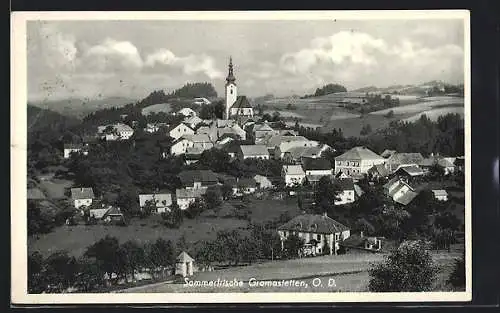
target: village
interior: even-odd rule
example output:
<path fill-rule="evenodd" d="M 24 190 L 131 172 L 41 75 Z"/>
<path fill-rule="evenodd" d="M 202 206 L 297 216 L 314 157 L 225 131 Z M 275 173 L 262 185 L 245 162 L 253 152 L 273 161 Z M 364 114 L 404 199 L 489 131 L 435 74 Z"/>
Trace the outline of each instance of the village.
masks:
<path fill-rule="evenodd" d="M 79 142 L 65 142 L 60 152 L 64 163 L 77 169 L 79 164 L 106 146 L 120 147 L 123 142 L 136 147 L 141 144 L 136 138 L 138 131 L 145 136 L 165 137 L 155 147 L 159 148 L 158 162 L 180 162 L 180 171 L 168 177 L 168 184 L 143 183 L 149 187 L 138 190 L 136 197 L 128 202 L 108 198 L 99 187 L 92 184 L 76 183 L 66 188 L 64 197 L 72 208 L 64 217 L 64 227 L 130 227 L 131 220 L 159 218 L 170 228 L 183 229 L 183 219 L 210 218 L 214 220 L 227 217 L 243 221 L 252 221 L 252 209 L 259 203 L 262 211 L 273 211 L 274 203 L 291 203 L 294 209 L 286 214 L 282 211 L 276 213 L 273 221 L 261 219 L 267 223 L 261 235 L 269 236 L 270 252 L 248 242 L 216 249 L 213 242 L 206 238 L 204 248 L 194 248 L 194 243 L 184 243 L 181 250 L 174 251 L 176 257 L 172 271 L 161 276 L 164 281 L 169 277 L 196 277 L 197 272 L 225 271 L 217 268 L 218 264 L 250 264 L 267 259 L 274 261 L 317 257 L 340 258 L 351 255 L 353 259 L 363 258 L 367 255 L 388 253 L 397 244 L 421 238 L 428 231 L 433 234 L 429 242 L 436 250 L 451 251 L 453 246 L 463 250 L 464 155 L 446 155 L 439 151 L 428 153 L 392 150 L 388 147 L 377 152 L 362 144 L 349 147 L 335 143 L 335 138 L 325 141 L 312 130 L 301 126 L 299 122 L 290 127 L 275 117 L 257 112 L 256 106 L 244 95 L 239 95 L 233 63 L 230 58 L 222 107 L 222 118 L 201 116 L 199 111 L 187 106 L 169 113 L 169 119 L 175 122 L 149 122 L 142 126 L 128 114 L 120 114 L 117 120 L 98 126 L 93 138 Z M 132 282 L 149 281 L 156 275 L 144 272 L 145 265 L 132 265 Z M 231 243 L 231 232 L 218 232 L 215 241 Z M 216 106 L 204 96 L 194 99 L 198 107 Z M 35 188 L 28 188 L 28 200 L 37 201 L 43 198 L 36 195 Z M 220 250 L 234 250 L 239 257 L 232 263 L 234 255 L 222 256 Z M 116 270 L 106 270 L 108 277 L 116 276 Z M 117 186 L 118 199 L 126 191 Z M 62 171 L 56 175 L 70 177 L 71 173 Z M 134 200 L 137 211 L 126 206 Z M 240 244 L 247 253 L 237 251 Z M 433 223 L 438 230 L 429 230 Z M 166 264 L 156 264 L 165 269 Z"/>

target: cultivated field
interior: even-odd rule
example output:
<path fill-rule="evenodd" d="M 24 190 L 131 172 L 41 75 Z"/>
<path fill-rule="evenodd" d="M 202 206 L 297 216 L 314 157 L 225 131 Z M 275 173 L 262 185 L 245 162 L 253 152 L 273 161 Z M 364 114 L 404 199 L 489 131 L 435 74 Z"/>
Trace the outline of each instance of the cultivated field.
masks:
<path fill-rule="evenodd" d="M 159 103 L 161 104 L 156 104 L 143 108 L 141 113 L 143 114 L 141 115 L 148 115 L 152 113 L 161 113 L 159 112 L 169 113 L 172 109 L 171 104 L 167 103 Z"/>

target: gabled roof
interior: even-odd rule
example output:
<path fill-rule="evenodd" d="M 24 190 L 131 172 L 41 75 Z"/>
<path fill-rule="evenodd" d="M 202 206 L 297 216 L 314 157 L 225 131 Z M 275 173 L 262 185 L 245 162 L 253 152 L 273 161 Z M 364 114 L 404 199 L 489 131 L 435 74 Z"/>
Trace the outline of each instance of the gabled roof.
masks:
<path fill-rule="evenodd" d="M 177 113 L 182 114 L 186 116 L 192 114 L 196 114 L 196 113 L 193 109 L 186 107 L 183 108 L 177 111 Z"/>
<path fill-rule="evenodd" d="M 244 156 L 254 156 L 256 155 L 261 156 L 268 156 L 269 154 L 267 147 L 264 145 L 240 145 L 240 147 L 241 151 Z"/>
<path fill-rule="evenodd" d="M 389 150 L 387 149 L 383 151 L 381 155 L 384 158 L 388 158 L 392 156 L 392 155 L 396 153 L 396 151 L 394 150 Z"/>
<path fill-rule="evenodd" d="M 393 178 L 388 181 L 388 182 L 383 185 L 384 188 L 387 189 L 388 189 L 395 184 L 400 180 L 398 177 L 393 177 Z"/>
<path fill-rule="evenodd" d="M 198 188 L 196 189 L 177 189 L 176 192 L 176 197 L 177 199 L 188 198 L 201 198 L 207 192 L 208 188 Z"/>
<path fill-rule="evenodd" d="M 442 167 L 454 167 L 454 164 L 450 162 L 450 161 L 445 158 L 440 158 L 437 162 L 438 165 Z"/>
<path fill-rule="evenodd" d="M 421 153 L 394 153 L 393 155 L 388 158 L 386 162 L 388 163 L 395 164 L 418 164 L 424 159 Z"/>
<path fill-rule="evenodd" d="M 278 228 L 278 230 L 286 230 L 291 231 L 306 232 L 328 234 L 332 234 L 341 232 L 349 229 L 348 227 L 333 219 L 329 217 L 324 215 L 310 214 L 304 214 L 295 217 L 291 220 Z"/>
<path fill-rule="evenodd" d="M 181 136 L 180 138 L 185 138 L 195 143 L 198 142 L 206 143 L 207 142 L 211 142 L 210 138 L 208 134 L 200 133 L 196 134 L 189 134 Z"/>
<path fill-rule="evenodd" d="M 208 185 L 217 183 L 217 177 L 215 173 L 213 171 L 209 170 L 186 170 L 188 171 L 183 171 L 178 174 L 182 184 L 185 186 L 190 186 L 194 184 L 194 182 L 201 182 L 203 186 L 204 185 Z"/>
<path fill-rule="evenodd" d="M 384 159 L 384 158 L 372 151 L 365 147 L 354 147 L 343 154 L 335 158 L 336 162 L 338 160 L 377 160 Z"/>
<path fill-rule="evenodd" d="M 441 189 L 439 190 L 432 190 L 432 191 L 434 195 L 435 196 L 447 196 L 448 194 L 446 190 Z"/>
<path fill-rule="evenodd" d="M 270 132 L 274 131 L 274 129 L 270 127 L 267 123 L 264 123 L 260 124 L 254 124 L 253 129 L 253 131 L 257 132 L 258 131 L 266 132 Z"/>
<path fill-rule="evenodd" d="M 75 200 L 78 199 L 93 199 L 94 197 L 94 193 L 92 188 L 71 188 L 71 198 Z"/>
<path fill-rule="evenodd" d="M 412 165 L 408 166 L 402 166 L 397 169 L 397 172 L 400 173 L 404 173 L 410 176 L 417 176 L 424 175 L 424 171 L 419 167 L 416 165 Z"/>
<path fill-rule="evenodd" d="M 394 199 L 394 201 L 403 205 L 406 205 L 410 203 L 418 194 L 417 192 L 412 191 L 408 191 L 401 196 Z"/>
<path fill-rule="evenodd" d="M 386 167 L 382 164 L 378 164 L 373 166 L 369 169 L 368 168 L 368 173 L 372 173 L 377 174 L 382 177 L 386 177 L 390 174 Z"/>
<path fill-rule="evenodd" d="M 300 165 L 283 165 L 283 171 L 284 171 L 286 175 L 305 175 L 305 173 Z"/>
<path fill-rule="evenodd" d="M 110 206 L 108 210 L 106 212 L 103 217 L 104 218 L 111 215 L 115 216 L 120 215 L 118 216 L 123 216 L 123 214 L 120 209 L 120 208 L 114 206 Z"/>
<path fill-rule="evenodd" d="M 189 262 L 193 262 L 194 260 L 191 256 L 184 251 L 177 256 L 176 261 L 176 262 L 181 263 Z"/>
<path fill-rule="evenodd" d="M 234 108 L 253 108 L 253 107 L 249 101 L 246 96 L 237 96 L 237 98 L 236 100 L 231 107 L 231 109 Z"/>
<path fill-rule="evenodd" d="M 332 167 L 329 160 L 322 158 L 304 158 L 303 161 L 303 169 L 306 170 L 330 170 L 333 168 Z"/>
<path fill-rule="evenodd" d="M 170 126 L 170 127 L 167 128 L 167 133 L 169 133 L 174 129 L 180 126 L 181 125 L 183 125 L 188 128 L 194 131 L 189 125 L 183 122 L 182 122 L 175 124 Z"/>

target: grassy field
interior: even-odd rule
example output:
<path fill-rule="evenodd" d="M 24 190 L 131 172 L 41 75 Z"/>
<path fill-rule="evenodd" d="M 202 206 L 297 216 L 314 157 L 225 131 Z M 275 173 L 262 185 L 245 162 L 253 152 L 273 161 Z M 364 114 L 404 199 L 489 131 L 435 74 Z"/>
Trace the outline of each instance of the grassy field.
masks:
<path fill-rule="evenodd" d="M 58 179 L 53 178 L 49 180 L 41 180 L 38 186 L 46 195 L 48 198 L 53 199 L 58 199 L 65 198 L 65 189 L 71 187 L 73 184 L 73 182 L 68 180 Z"/>
<path fill-rule="evenodd" d="M 249 208 L 251 212 L 251 220 L 255 222 L 262 222 L 274 219 L 279 217 L 282 213 L 287 212 L 292 216 L 300 213 L 297 202 L 297 199 L 293 198 L 286 198 L 282 200 L 265 199 L 267 200 L 254 200 L 250 203 Z"/>
<path fill-rule="evenodd" d="M 38 236 L 38 238 L 32 237 L 28 239 L 28 246 L 29 252 L 38 251 L 46 257 L 58 250 L 65 250 L 72 255 L 79 256 L 83 254 L 87 247 L 108 235 L 117 237 L 121 243 L 130 240 L 136 240 L 141 243 L 151 242 L 161 238 L 175 242 L 183 235 L 188 243 L 192 243 L 202 239 L 214 239 L 217 231 L 225 229 L 246 229 L 248 222 L 241 220 L 231 219 L 198 218 L 193 220 L 185 219 L 181 229 L 170 229 L 162 225 L 158 216 L 142 220 L 138 219 L 133 219 L 128 227 L 115 226 L 95 225 L 87 226 L 83 225 L 73 226 L 62 226 L 55 229 L 50 233 Z"/>
<path fill-rule="evenodd" d="M 384 255 L 378 254 L 358 254 L 355 253 L 337 256 L 327 256 L 279 261 L 273 261 L 257 264 L 207 272 L 197 272 L 190 280 L 197 281 L 237 280 L 243 282 L 243 287 L 221 287 L 215 288 L 199 286 L 185 286 L 181 284 L 162 283 L 123 290 L 122 292 L 145 293 L 180 292 L 293 292 L 359 292 L 368 291 L 367 285 L 369 280 L 368 269 L 375 263 L 383 261 Z M 453 265 L 454 258 L 458 257 L 459 253 L 434 253 L 434 259 L 439 268 L 439 270 L 435 284 L 435 290 L 444 291 L 449 289 L 446 282 Z M 303 283 L 299 286 L 285 287 L 261 286 L 250 286 L 251 278 L 260 281 L 277 281 L 293 279 Z M 314 287 L 313 280 L 319 280 L 322 284 Z"/>

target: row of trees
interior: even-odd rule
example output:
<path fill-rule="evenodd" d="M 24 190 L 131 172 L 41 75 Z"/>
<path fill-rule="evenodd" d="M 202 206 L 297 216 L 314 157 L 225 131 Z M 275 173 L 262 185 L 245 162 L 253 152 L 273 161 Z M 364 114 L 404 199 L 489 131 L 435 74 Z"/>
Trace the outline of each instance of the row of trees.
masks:
<path fill-rule="evenodd" d="M 155 279 L 163 278 L 170 275 L 175 262 L 176 253 L 183 249 L 180 243 L 176 249 L 170 241 L 159 238 L 155 242 L 142 245 L 134 241 L 128 241 L 120 244 L 117 238 L 106 236 L 87 248 L 82 257 L 76 258 L 63 251 L 58 251 L 45 258 L 38 251 L 28 255 L 28 293 L 59 293 L 74 290 L 81 292 L 88 292 L 111 285 L 115 285 L 120 281 L 130 282 L 134 280 L 136 274 L 144 269 Z"/>

